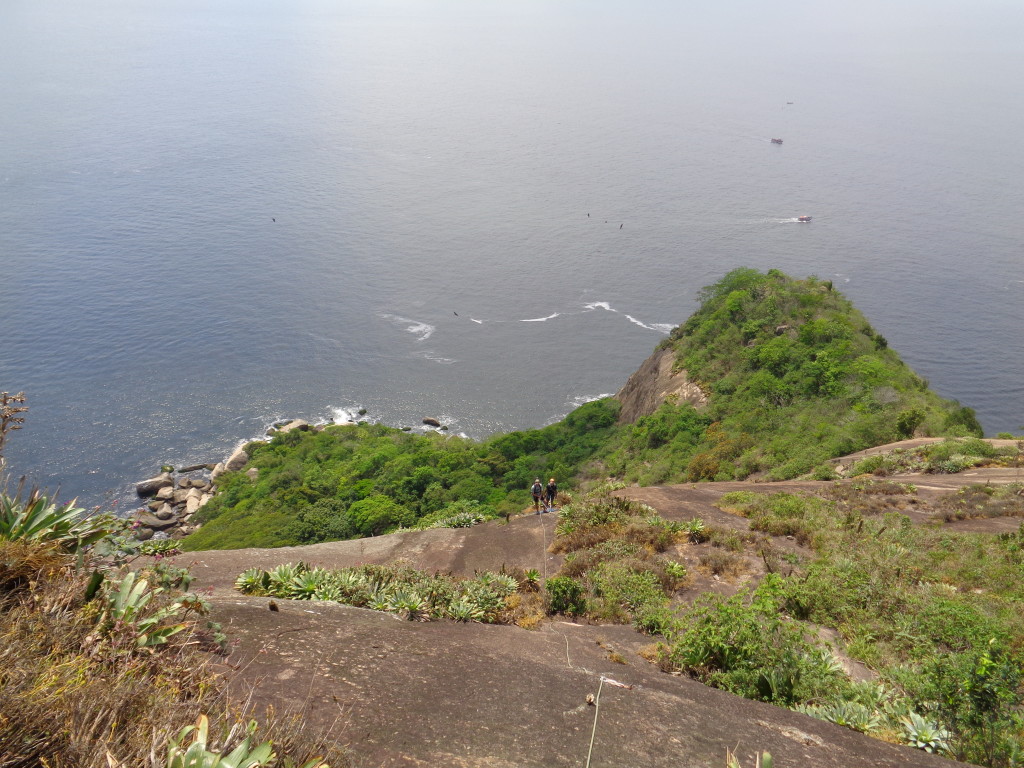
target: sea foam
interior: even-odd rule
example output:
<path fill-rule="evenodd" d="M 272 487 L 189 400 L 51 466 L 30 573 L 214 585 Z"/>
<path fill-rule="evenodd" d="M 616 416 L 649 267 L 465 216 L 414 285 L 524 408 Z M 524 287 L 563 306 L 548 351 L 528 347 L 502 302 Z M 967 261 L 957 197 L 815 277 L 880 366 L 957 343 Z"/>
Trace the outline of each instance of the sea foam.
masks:
<path fill-rule="evenodd" d="M 381 314 L 382 318 L 388 320 L 397 325 L 405 325 L 404 330 L 417 336 L 417 341 L 424 341 L 430 338 L 436 329 L 436 327 L 427 323 L 415 320 L 392 314 Z"/>

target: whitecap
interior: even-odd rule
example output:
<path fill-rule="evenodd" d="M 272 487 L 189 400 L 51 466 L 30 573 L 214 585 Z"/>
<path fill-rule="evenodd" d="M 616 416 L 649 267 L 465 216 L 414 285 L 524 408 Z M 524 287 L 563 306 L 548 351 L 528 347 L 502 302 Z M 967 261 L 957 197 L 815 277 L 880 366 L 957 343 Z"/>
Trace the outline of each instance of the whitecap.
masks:
<path fill-rule="evenodd" d="M 593 302 L 585 304 L 584 307 L 585 310 L 590 311 L 596 309 L 601 309 L 612 312 L 619 312 L 611 307 L 609 303 L 602 301 L 597 302 Z"/>
<path fill-rule="evenodd" d="M 548 316 L 539 318 L 524 319 L 520 322 L 543 322 L 552 319 L 557 318 L 561 314 L 556 312 Z"/>
<path fill-rule="evenodd" d="M 646 329 L 663 333 L 667 333 L 671 331 L 674 326 L 667 324 L 657 324 L 649 325 L 626 313 L 625 316 L 629 321 Z"/>
<path fill-rule="evenodd" d="M 471 322 L 473 322 L 479 324 L 483 324 L 483 322 L 484 321 L 473 318 L 470 318 Z"/>
<path fill-rule="evenodd" d="M 399 325 L 405 325 L 404 330 L 417 336 L 419 341 L 424 341 L 430 338 L 436 328 L 428 323 L 406 318 L 392 314 L 382 314 L 381 317 Z"/>

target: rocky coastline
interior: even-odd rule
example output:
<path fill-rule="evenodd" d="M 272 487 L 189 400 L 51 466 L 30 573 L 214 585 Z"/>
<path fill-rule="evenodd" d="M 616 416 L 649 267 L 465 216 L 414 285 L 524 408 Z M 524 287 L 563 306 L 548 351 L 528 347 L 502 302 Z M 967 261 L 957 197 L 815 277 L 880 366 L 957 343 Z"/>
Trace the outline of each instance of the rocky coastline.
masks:
<path fill-rule="evenodd" d="M 241 445 L 226 460 L 215 463 L 203 463 L 177 468 L 164 466 L 158 475 L 136 483 L 136 493 L 145 503 L 133 512 L 134 536 L 141 541 L 157 538 L 181 539 L 197 530 L 200 525 L 192 521 L 195 513 L 216 495 L 217 479 L 226 472 L 237 472 L 246 467 L 250 457 Z M 273 424 L 267 431 L 269 437 L 294 431 L 319 431 L 329 426 L 354 425 L 354 421 L 334 422 L 315 426 L 302 419 L 290 419 Z M 426 417 L 421 421 L 425 426 L 444 431 L 449 428 L 435 418 Z M 257 475 L 257 470 L 251 467 L 247 472 L 254 480 Z"/>
<path fill-rule="evenodd" d="M 140 498 L 149 500 L 131 516 L 135 526 L 135 538 L 144 541 L 158 536 L 176 539 L 185 537 L 200 527 L 191 521 L 197 511 L 214 497 L 218 478 L 226 472 L 242 471 L 250 459 L 248 454 L 241 445 L 223 462 L 195 464 L 177 469 L 165 466 L 160 474 L 136 483 L 136 492 Z M 280 434 L 292 431 L 314 429 L 309 423 L 299 418 L 274 425 L 267 434 Z M 248 472 L 255 478 L 257 470 L 252 467 Z"/>

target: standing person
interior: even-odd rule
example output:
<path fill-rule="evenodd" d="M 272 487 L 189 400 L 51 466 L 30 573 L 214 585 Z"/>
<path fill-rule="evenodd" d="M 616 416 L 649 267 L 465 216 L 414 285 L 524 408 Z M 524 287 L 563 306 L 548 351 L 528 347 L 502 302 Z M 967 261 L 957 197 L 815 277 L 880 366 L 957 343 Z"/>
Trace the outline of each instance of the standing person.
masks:
<path fill-rule="evenodd" d="M 555 499 L 557 494 L 557 485 L 554 477 L 551 477 L 545 488 L 546 496 L 546 506 L 549 511 L 553 511 Z"/>
<path fill-rule="evenodd" d="M 536 514 L 541 514 L 541 503 L 544 490 L 538 477 L 535 480 L 532 486 L 531 491 L 534 503 Z"/>

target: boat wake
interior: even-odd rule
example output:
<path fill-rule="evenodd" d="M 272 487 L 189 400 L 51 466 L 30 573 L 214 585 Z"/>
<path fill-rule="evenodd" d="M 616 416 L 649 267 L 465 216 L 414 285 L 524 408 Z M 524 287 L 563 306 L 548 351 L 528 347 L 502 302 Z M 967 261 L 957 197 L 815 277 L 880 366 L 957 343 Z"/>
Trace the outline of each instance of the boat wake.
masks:
<path fill-rule="evenodd" d="M 623 312 L 606 301 L 595 301 L 577 304 L 574 309 L 553 312 L 546 316 L 525 318 L 495 318 L 482 319 L 464 316 L 460 319 L 457 314 L 449 320 L 456 322 L 468 320 L 475 325 L 488 325 L 514 323 L 542 323 L 562 318 L 576 316 L 599 310 L 614 314 L 643 329 L 664 335 L 669 334 L 676 325 L 672 323 L 661 323 L 647 322 L 631 314 Z M 419 320 L 409 318 L 399 314 L 382 312 L 377 315 L 396 328 L 413 335 L 417 344 L 433 338 L 438 326 Z M 413 356 L 443 365 L 452 365 L 458 363 L 458 359 L 445 356 L 435 349 L 418 347 L 410 352 Z M 337 340 L 328 337 L 316 336 L 317 340 L 325 344 L 338 345 Z"/>
<path fill-rule="evenodd" d="M 545 317 L 525 319 L 520 320 L 520 322 L 543 322 L 559 317 L 561 313 L 555 312 L 550 315 Z"/>
<path fill-rule="evenodd" d="M 624 314 L 625 318 L 631 322 L 645 329 L 668 334 L 674 326 L 670 324 L 659 323 L 653 324 L 647 324 L 628 314 Z"/>

